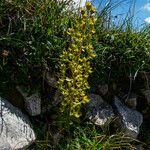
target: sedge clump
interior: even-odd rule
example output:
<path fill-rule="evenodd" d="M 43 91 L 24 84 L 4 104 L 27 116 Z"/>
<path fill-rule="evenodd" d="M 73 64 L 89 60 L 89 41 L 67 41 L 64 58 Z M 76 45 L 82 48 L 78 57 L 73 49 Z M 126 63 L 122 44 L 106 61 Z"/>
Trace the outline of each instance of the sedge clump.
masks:
<path fill-rule="evenodd" d="M 61 111 L 64 112 L 67 110 L 69 112 L 69 116 L 73 116 L 78 118 L 81 114 L 80 113 L 80 109 L 81 105 L 87 103 L 89 100 L 87 95 L 86 94 L 86 90 L 90 88 L 87 80 L 88 80 L 89 75 L 92 73 L 92 69 L 90 64 L 90 60 L 96 56 L 91 42 L 93 34 L 95 33 L 95 30 L 94 25 L 96 20 L 95 13 L 95 9 L 90 2 L 86 2 L 86 7 L 81 9 L 79 15 L 76 19 L 75 24 L 70 28 L 67 31 L 68 36 L 70 36 L 71 41 L 68 49 L 63 51 L 62 55 L 60 57 L 60 73 L 58 83 L 58 87 L 61 92 L 63 96 L 63 100 L 61 104 Z"/>

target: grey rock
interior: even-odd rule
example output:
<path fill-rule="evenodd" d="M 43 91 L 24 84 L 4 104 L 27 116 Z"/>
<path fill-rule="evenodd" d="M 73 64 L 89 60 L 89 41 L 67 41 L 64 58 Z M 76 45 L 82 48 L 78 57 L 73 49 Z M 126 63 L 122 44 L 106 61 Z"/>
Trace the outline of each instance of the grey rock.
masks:
<path fill-rule="evenodd" d="M 22 88 L 18 86 L 16 88 L 20 93 L 23 97 L 24 98 L 25 108 L 29 115 L 32 116 L 36 116 L 41 114 L 41 99 L 38 94 L 39 93 L 35 93 L 29 96 L 28 95 L 27 93 L 23 92 Z"/>
<path fill-rule="evenodd" d="M 56 106 L 62 101 L 63 97 L 60 91 L 58 90 L 56 90 L 55 95 L 54 94 L 52 105 L 55 106 Z"/>
<path fill-rule="evenodd" d="M 88 104 L 87 105 L 87 109 L 86 118 L 87 118 L 96 125 L 100 126 L 104 126 L 107 122 L 108 121 L 113 118 L 114 118 L 115 115 L 114 115 L 112 107 L 104 101 L 101 97 L 101 96 L 94 94 L 90 94 L 89 97 L 90 100 Z"/>
<path fill-rule="evenodd" d="M 57 81 L 55 77 L 51 72 L 47 71 L 46 72 L 44 78 L 48 85 L 52 87 L 56 88 Z"/>
<path fill-rule="evenodd" d="M 29 121 L 28 117 L 22 113 L 19 109 L 10 104 L 7 100 L 5 100 L 0 97 L 0 139 L 5 139 L 6 143 L 9 143 L 10 147 L 14 150 L 20 149 L 24 150 L 25 149 L 32 144 L 35 140 L 36 139 L 35 134 L 33 130 Z M 3 142 L 1 146 L 0 144 L 0 147 L 3 147 Z M 5 148 L 5 143 L 4 146 Z"/>
<path fill-rule="evenodd" d="M 119 129 L 126 135 L 130 137 L 137 138 L 138 133 L 139 135 L 140 127 L 143 121 L 143 117 L 142 114 L 137 111 L 133 109 L 129 108 L 118 99 L 120 98 L 115 97 L 114 99 L 114 103 L 115 109 L 118 115 L 118 121 L 116 121 L 116 123 Z"/>
<path fill-rule="evenodd" d="M 30 96 L 25 98 L 25 107 L 30 116 L 36 116 L 41 114 L 41 99 L 37 93 L 34 94 L 33 94 Z"/>

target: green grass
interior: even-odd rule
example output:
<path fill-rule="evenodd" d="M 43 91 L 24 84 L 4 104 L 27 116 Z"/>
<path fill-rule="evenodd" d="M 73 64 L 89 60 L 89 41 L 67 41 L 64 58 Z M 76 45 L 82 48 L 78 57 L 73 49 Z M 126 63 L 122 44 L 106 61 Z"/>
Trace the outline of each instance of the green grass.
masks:
<path fill-rule="evenodd" d="M 133 150 L 134 148 L 134 146 L 133 145 L 138 143 L 137 140 L 131 139 L 133 138 L 125 137 L 123 134 L 119 133 L 114 134 L 110 134 L 108 130 L 104 130 L 101 128 L 95 127 L 94 125 L 87 122 L 85 122 L 81 124 L 73 123 L 70 127 L 70 134 L 64 130 L 63 129 L 58 131 L 57 134 L 58 132 L 62 136 L 57 144 L 54 144 L 54 133 L 56 133 L 57 132 L 51 131 L 50 125 L 45 131 L 45 139 L 41 140 L 38 140 L 34 143 L 36 143 L 34 149 L 49 150 L 47 149 L 60 150 L 106 150 L 115 150 L 113 149 L 122 150 Z"/>

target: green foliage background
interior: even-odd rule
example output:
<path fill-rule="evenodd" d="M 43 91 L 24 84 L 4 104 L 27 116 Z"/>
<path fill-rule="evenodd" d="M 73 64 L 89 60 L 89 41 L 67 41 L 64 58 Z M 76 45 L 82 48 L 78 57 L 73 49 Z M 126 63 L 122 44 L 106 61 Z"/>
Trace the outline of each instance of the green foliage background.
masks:
<path fill-rule="evenodd" d="M 5 0 L 0 0 L 0 51 L 2 55 L 3 50 L 9 50 L 9 57 L 5 58 L 1 55 L 0 56 L 0 66 L 1 80 L 4 84 L 9 83 L 19 84 L 35 88 L 41 88 L 42 76 L 42 72 L 47 68 L 51 67 L 53 71 L 58 71 L 59 57 L 63 50 L 67 48 L 69 40 L 66 34 L 67 29 L 72 25 L 79 11 L 70 7 L 71 3 L 72 2 L 67 0 L 59 3 L 55 0 L 48 1 L 46 0 L 42 1 L 36 0 L 23 0 L 25 1 L 13 0 L 12 2 L 8 2 Z M 104 18 L 109 15 L 110 6 L 107 6 L 101 10 L 98 10 L 97 17 L 97 21 L 95 26 L 96 30 L 96 34 L 93 40 L 93 44 L 97 57 L 92 61 L 93 73 L 90 78 L 90 82 L 93 89 L 96 88 L 97 83 L 112 81 L 116 81 L 120 78 L 129 76 L 131 74 L 133 78 L 141 71 L 149 72 L 150 49 L 149 38 L 149 26 L 143 28 L 142 30 L 138 31 L 133 28 L 132 23 L 128 21 L 129 19 L 124 20 L 123 24 L 119 26 L 115 26 L 110 22 L 106 22 Z"/>
<path fill-rule="evenodd" d="M 0 51 L 2 55 L 2 53 L 5 49 L 9 51 L 9 58 L 4 58 L 0 54 L 0 58 L 1 74 L 2 82 L 10 80 L 16 84 L 30 85 L 32 87 L 39 87 L 41 83 L 41 74 L 45 68 L 50 66 L 57 70 L 58 58 L 62 51 L 66 45 L 66 41 L 67 41 L 66 37 L 64 33 L 67 28 L 69 20 L 69 12 L 64 11 L 65 7 L 68 6 L 68 2 L 58 3 L 54 0 L 49 1 L 45 0 L 43 1 L 35 0 L 31 0 L 27 1 L 27 0 L 22 1 L 14 0 L 10 3 L 3 0 L 0 3 Z"/>

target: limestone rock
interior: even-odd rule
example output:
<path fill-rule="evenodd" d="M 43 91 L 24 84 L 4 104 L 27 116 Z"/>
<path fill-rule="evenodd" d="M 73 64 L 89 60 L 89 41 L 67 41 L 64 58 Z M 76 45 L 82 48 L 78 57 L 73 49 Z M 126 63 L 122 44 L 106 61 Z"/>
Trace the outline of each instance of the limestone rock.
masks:
<path fill-rule="evenodd" d="M 51 72 L 47 71 L 46 72 L 44 78 L 48 85 L 52 87 L 56 88 L 56 84 L 57 82 L 56 78 Z"/>
<path fill-rule="evenodd" d="M 88 104 L 87 105 L 87 109 L 86 118 L 88 118 L 90 120 L 96 125 L 102 126 L 106 124 L 108 120 L 112 119 L 113 117 L 114 119 L 114 115 L 112 107 L 104 101 L 101 97 L 101 96 L 93 94 L 90 94 L 89 97 L 90 100 Z"/>
<path fill-rule="evenodd" d="M 118 113 L 118 118 L 119 118 L 117 122 L 116 123 L 119 129 L 121 129 L 122 132 L 126 135 L 130 137 L 136 138 L 139 133 L 140 129 L 140 127 L 143 121 L 143 117 L 142 114 L 135 110 L 127 107 L 127 106 L 116 97 L 114 99 L 114 104 L 117 115 Z"/>
<path fill-rule="evenodd" d="M 30 96 L 25 98 L 25 107 L 27 111 L 29 114 L 29 115 L 34 116 L 40 115 L 41 113 L 41 100 L 38 94 L 36 93 L 34 94 L 33 94 Z"/>
<path fill-rule="evenodd" d="M 20 110 L 12 105 L 6 100 L 5 100 L 0 97 L 0 134 L 0 139 L 5 139 L 5 143 L 8 143 L 7 147 L 8 146 L 14 150 L 21 149 L 25 149 L 32 144 L 35 140 L 35 134 L 33 130 L 29 121 L 28 117 L 23 114 Z M 0 148 L 2 147 L 6 147 L 6 145 L 2 143 L 0 143 Z"/>
<path fill-rule="evenodd" d="M 52 104 L 53 106 L 57 106 L 62 100 L 63 98 L 59 90 L 56 90 L 55 95 L 54 95 Z"/>
<path fill-rule="evenodd" d="M 32 116 L 36 116 L 41 114 L 41 99 L 38 94 L 39 93 L 35 93 L 29 96 L 28 95 L 27 93 L 23 92 L 22 88 L 18 86 L 16 87 L 17 89 L 23 97 L 24 98 L 25 108 L 29 115 Z"/>
<path fill-rule="evenodd" d="M 5 138 L 0 137 L 0 150 L 14 150 L 12 148 Z"/>

